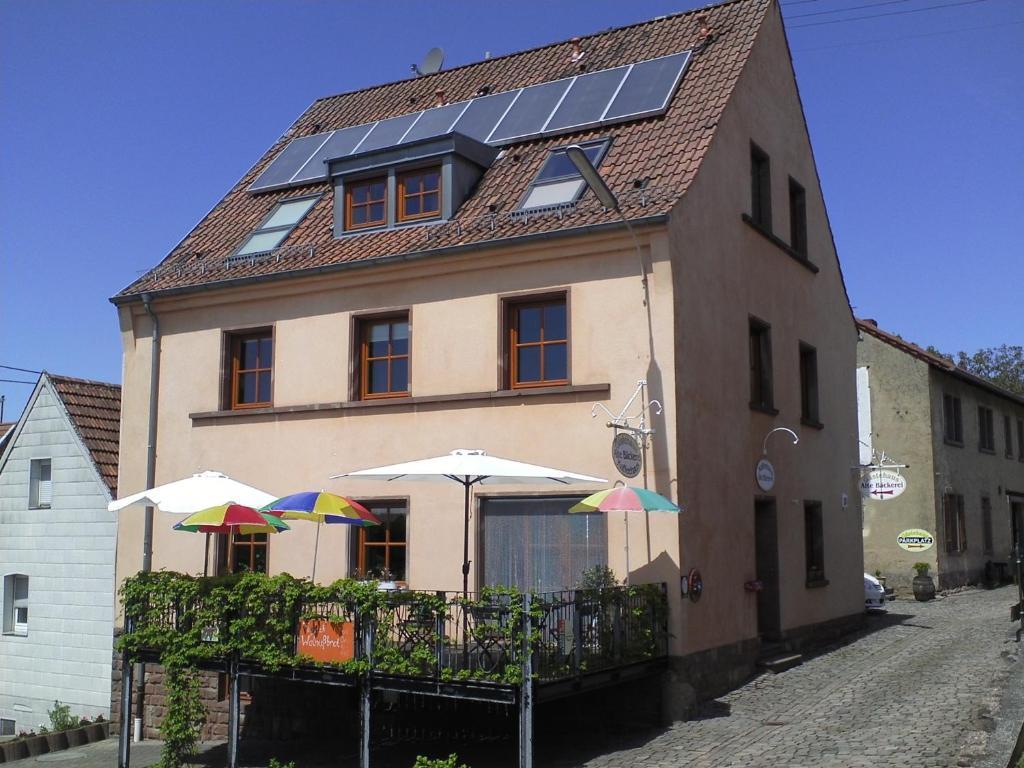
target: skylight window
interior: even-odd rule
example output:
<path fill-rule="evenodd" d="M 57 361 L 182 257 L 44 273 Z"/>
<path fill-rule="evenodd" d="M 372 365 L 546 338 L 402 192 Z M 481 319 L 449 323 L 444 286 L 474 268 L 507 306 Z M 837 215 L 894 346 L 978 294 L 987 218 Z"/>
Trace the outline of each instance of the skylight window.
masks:
<path fill-rule="evenodd" d="M 519 208 L 521 210 L 544 208 L 570 204 L 576 201 L 584 191 L 585 183 L 566 153 L 566 148 L 559 148 L 551 151 L 531 185 Z M 590 161 L 595 167 L 599 165 L 610 143 L 607 139 L 580 145 Z"/>
<path fill-rule="evenodd" d="M 235 254 L 240 256 L 266 252 L 278 247 L 311 209 L 320 197 L 318 196 L 281 201 L 273 210 L 260 226 L 246 240 Z"/>

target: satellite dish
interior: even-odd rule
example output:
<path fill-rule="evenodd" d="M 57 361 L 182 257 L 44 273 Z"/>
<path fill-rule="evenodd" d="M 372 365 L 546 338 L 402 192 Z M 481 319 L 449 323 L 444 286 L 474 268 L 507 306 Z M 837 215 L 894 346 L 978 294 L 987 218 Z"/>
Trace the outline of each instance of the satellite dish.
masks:
<path fill-rule="evenodd" d="M 421 63 L 413 68 L 418 76 L 433 74 L 441 70 L 444 62 L 444 51 L 439 47 L 433 47 L 426 55 Z"/>

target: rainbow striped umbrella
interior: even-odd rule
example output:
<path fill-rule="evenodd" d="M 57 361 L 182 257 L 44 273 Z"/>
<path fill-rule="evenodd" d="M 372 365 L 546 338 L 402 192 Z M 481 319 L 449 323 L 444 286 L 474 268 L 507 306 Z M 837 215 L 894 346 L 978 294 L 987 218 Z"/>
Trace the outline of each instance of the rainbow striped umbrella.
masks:
<path fill-rule="evenodd" d="M 194 513 L 173 526 L 174 530 L 207 533 L 229 533 L 233 531 L 240 534 L 274 533 L 289 530 L 289 526 L 279 518 L 248 506 L 229 503 L 208 508 Z"/>
<path fill-rule="evenodd" d="M 307 520 L 317 522 L 317 528 L 311 577 L 314 582 L 321 524 L 343 524 L 361 526 L 380 525 L 381 521 L 359 503 L 345 497 L 324 491 L 317 492 L 301 492 L 277 499 L 261 508 L 262 513 L 279 518 Z"/>
<path fill-rule="evenodd" d="M 660 494 L 643 488 L 620 485 L 615 487 L 597 492 L 587 497 L 569 509 L 569 513 L 592 512 L 624 512 L 625 530 L 626 585 L 629 585 L 629 529 L 626 514 L 630 512 L 661 512 L 680 513 L 680 507 Z"/>

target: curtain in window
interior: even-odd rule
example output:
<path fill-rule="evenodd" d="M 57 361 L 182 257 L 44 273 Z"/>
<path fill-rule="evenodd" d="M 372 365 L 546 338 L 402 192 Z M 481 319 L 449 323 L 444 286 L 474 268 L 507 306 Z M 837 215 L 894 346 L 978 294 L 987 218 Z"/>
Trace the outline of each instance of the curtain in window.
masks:
<path fill-rule="evenodd" d="M 607 564 L 607 541 L 606 518 L 604 514 L 569 514 L 568 509 L 583 497 L 564 497 L 488 499 L 482 501 L 483 517 L 483 538 L 484 584 L 513 586 L 540 591 L 551 591 L 570 588 L 578 583 L 585 569 Z"/>

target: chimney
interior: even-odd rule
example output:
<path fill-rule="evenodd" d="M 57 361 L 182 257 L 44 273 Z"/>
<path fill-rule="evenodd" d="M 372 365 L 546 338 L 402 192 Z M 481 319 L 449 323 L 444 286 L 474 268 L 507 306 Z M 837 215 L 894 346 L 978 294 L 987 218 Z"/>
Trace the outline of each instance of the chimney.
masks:
<path fill-rule="evenodd" d="M 878 322 L 874 319 L 866 318 L 861 321 L 864 325 L 869 325 L 876 328 L 878 327 Z"/>
<path fill-rule="evenodd" d="M 586 53 L 581 47 L 580 38 L 576 37 L 570 41 L 572 45 L 573 49 L 571 56 L 572 63 L 581 66 L 582 59 L 585 57 Z"/>
<path fill-rule="evenodd" d="M 435 92 L 436 106 L 440 107 L 445 105 L 445 94 L 443 89 L 438 88 Z"/>

